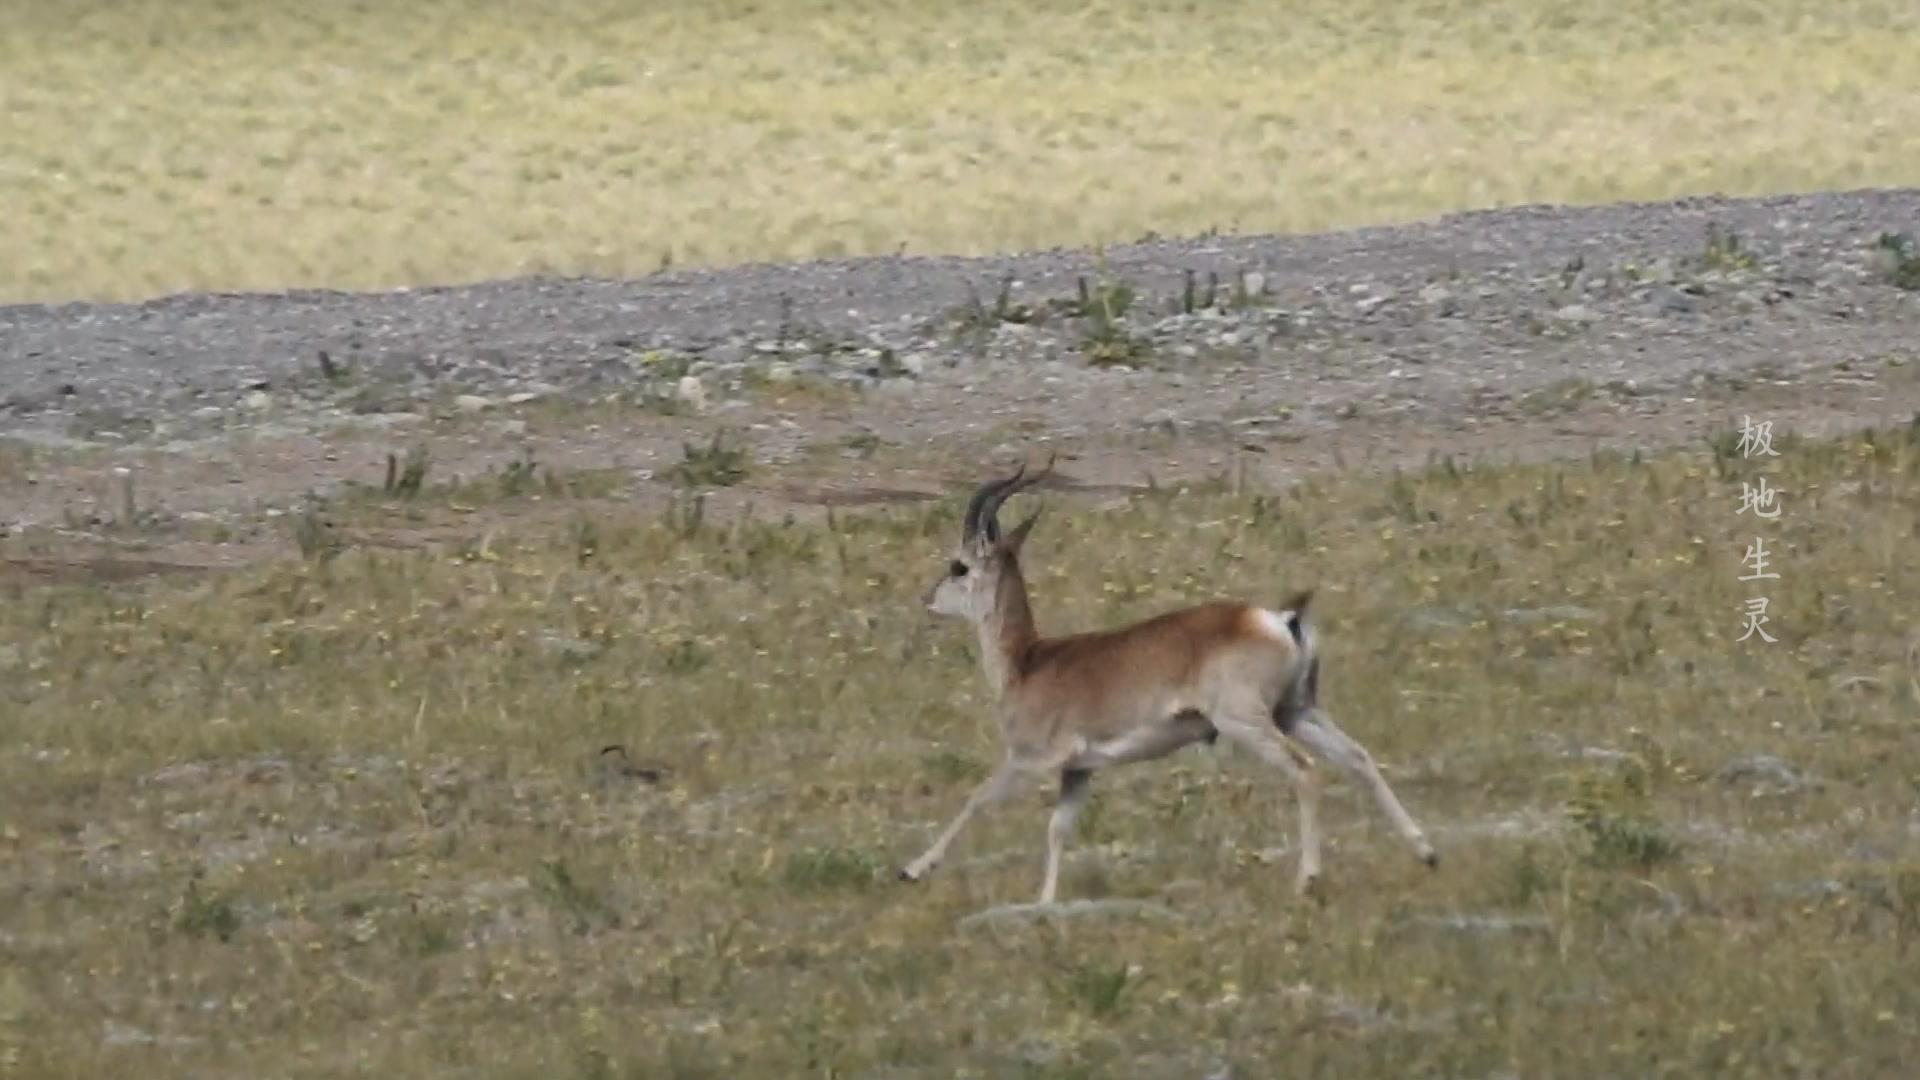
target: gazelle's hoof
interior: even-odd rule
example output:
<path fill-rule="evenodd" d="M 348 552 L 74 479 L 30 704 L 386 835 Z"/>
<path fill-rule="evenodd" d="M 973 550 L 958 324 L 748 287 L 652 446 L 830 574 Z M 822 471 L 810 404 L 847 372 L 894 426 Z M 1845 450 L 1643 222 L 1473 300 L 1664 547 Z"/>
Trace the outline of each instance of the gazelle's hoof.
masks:
<path fill-rule="evenodd" d="M 920 881 L 920 877 L 907 868 L 903 868 L 898 871 L 897 878 L 898 881 L 908 883 L 916 883 Z"/>
<path fill-rule="evenodd" d="M 1317 872 L 1312 874 L 1301 874 L 1296 878 L 1295 889 L 1297 895 L 1311 898 L 1319 896 L 1321 877 Z"/>

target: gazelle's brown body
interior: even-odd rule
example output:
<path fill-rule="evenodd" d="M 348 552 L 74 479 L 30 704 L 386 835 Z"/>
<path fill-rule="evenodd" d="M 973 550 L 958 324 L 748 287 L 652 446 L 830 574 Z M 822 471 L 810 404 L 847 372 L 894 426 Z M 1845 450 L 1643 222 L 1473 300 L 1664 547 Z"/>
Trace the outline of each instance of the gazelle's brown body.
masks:
<path fill-rule="evenodd" d="M 1312 593 L 1302 591 L 1278 611 L 1230 600 L 1197 605 L 1110 630 L 1043 639 L 1035 626 L 1017 556 L 1038 514 L 1002 537 L 996 518 L 1000 503 L 1045 474 L 1027 476 L 1024 467 L 1010 478 L 983 485 L 968 508 L 960 546 L 945 575 L 925 597 L 931 611 L 969 620 L 979 635 L 983 668 L 998 697 L 1005 759 L 929 849 L 900 873 L 904 880 L 918 880 L 930 872 L 973 813 L 1004 796 L 1020 774 L 1058 774 L 1061 794 L 1049 827 L 1049 850 L 1041 903 L 1054 901 L 1061 853 L 1094 771 L 1104 767 L 1156 758 L 1195 742 L 1226 736 L 1289 775 L 1296 789 L 1301 812 L 1299 886 L 1306 889 L 1319 876 L 1318 779 L 1315 762 L 1301 747 L 1347 768 L 1367 785 L 1381 808 L 1429 866 L 1438 863 L 1431 845 L 1396 799 L 1365 750 L 1339 730 L 1318 706 L 1319 656 L 1305 612 Z"/>
<path fill-rule="evenodd" d="M 1120 629 L 1038 641 L 1011 660 L 1000 703 L 1006 746 L 1016 758 L 1042 768 L 1092 767 L 1138 758 L 1127 750 L 1160 731 L 1181 732 L 1191 725 L 1201 739 L 1214 731 L 1210 721 L 1202 729 L 1198 722 L 1229 709 L 1241 698 L 1280 703 L 1293 680 L 1306 674 L 1300 644 L 1274 614 L 1245 604 L 1218 602 L 1164 614 Z"/>

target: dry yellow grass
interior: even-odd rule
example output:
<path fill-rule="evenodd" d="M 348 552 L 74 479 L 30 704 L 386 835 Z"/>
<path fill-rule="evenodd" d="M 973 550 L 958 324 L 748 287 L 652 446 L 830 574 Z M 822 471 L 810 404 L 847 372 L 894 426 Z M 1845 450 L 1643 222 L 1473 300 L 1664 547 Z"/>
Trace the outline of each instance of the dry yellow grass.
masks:
<path fill-rule="evenodd" d="M 1066 898 L 1144 898 L 1175 914 L 962 929 L 965 915 L 1032 896 L 1044 848 L 1038 789 L 978 824 L 934 881 L 904 888 L 887 873 L 951 813 L 996 747 L 965 634 L 926 617 L 915 597 L 943 565 L 957 507 L 851 516 L 824 526 L 634 524 L 585 499 L 578 527 L 417 554 L 350 549 L 322 566 L 292 561 L 199 581 L 11 590 L 0 603 L 0 1059 L 8 1076 L 1198 1076 L 1230 1063 L 1236 1076 L 1886 1076 L 1903 1074 L 1920 1033 L 1915 756 L 1920 431 L 1815 443 L 1778 439 L 1779 459 L 1743 460 L 1729 445 L 1657 458 L 1325 480 L 1278 499 L 1205 490 L 1143 498 L 1117 511 L 1056 504 L 1028 549 L 1042 625 L 1058 630 L 1119 619 L 1218 593 L 1320 586 L 1331 707 L 1375 751 L 1445 854 L 1439 874 L 1420 870 L 1350 787 L 1329 798 L 1329 905 L 1294 900 L 1285 855 L 1293 810 L 1285 785 L 1229 752 L 1201 750 L 1102 776 L 1063 885 Z M 613 741 L 671 768 L 665 784 L 593 779 L 594 751 Z M 1780 519 L 1737 514 L 1740 482 L 1764 474 L 1785 494 Z M 1741 604 L 1770 597 L 1774 644 L 1739 643 Z M 1742 585 L 1742 550 L 1765 535 L 1780 580 Z"/>
<path fill-rule="evenodd" d="M 8 113 L 0 150 L 0 298 L 133 297 L 187 288 L 368 287 L 469 280 L 535 270 L 631 274 L 661 265 L 896 251 L 978 252 L 1220 229 L 1289 230 L 1378 222 L 1520 201 L 1591 201 L 1909 183 L 1920 169 L 1920 97 L 1911 92 L 1920 14 L 1895 0 L 1593 4 L 1576 0 L 1425 3 L 1325 0 L 1283 5 L 1135 0 L 1072 5 L 994 0 L 973 4 L 564 0 L 539 6 L 443 1 L 349 6 L 171 0 L 70 4 L 0 0 L 0 94 Z"/>

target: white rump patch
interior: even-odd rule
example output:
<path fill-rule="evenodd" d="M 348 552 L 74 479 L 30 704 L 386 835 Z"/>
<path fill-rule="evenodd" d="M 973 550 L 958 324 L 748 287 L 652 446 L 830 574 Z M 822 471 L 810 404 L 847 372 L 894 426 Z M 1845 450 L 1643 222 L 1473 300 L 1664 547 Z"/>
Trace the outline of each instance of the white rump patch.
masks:
<path fill-rule="evenodd" d="M 1287 618 L 1291 613 L 1278 613 L 1262 608 L 1255 608 L 1254 613 L 1255 617 L 1262 629 L 1278 640 L 1292 640 L 1292 636 L 1287 627 Z"/>

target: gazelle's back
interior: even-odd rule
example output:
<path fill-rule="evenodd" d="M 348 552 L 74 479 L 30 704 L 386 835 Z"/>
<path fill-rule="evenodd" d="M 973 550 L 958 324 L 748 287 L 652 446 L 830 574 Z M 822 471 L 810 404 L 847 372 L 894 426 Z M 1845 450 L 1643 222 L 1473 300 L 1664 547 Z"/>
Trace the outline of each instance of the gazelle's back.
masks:
<path fill-rule="evenodd" d="M 1165 613 L 1119 628 L 1068 635 L 1037 642 L 1023 663 L 1005 701 L 1009 724 L 1020 725 L 1022 713 L 1039 731 L 1061 727 L 1076 728 L 1095 740 L 1189 710 L 1210 714 L 1218 703 L 1213 699 L 1223 685 L 1254 687 L 1270 701 L 1278 699 L 1300 654 L 1280 615 L 1238 601 L 1215 601 Z"/>

